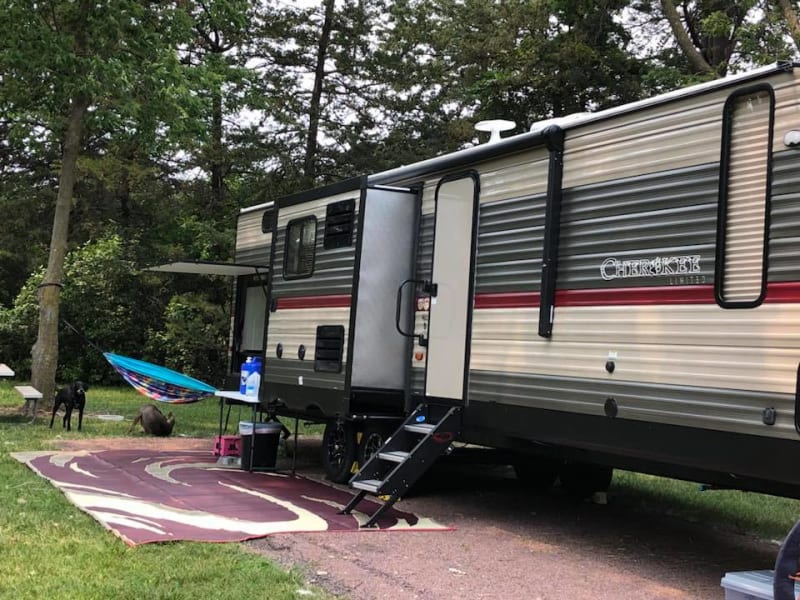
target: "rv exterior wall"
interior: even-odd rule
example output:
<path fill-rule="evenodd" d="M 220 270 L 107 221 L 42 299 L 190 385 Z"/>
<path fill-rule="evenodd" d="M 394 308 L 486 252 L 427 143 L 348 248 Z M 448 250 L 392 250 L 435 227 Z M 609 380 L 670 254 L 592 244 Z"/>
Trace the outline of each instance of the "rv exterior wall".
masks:
<path fill-rule="evenodd" d="M 264 213 L 264 209 L 244 212 L 238 216 L 235 250 L 235 263 L 242 264 L 269 265 L 271 243 L 271 233 L 263 233 L 262 228 L 262 220 Z"/>
<path fill-rule="evenodd" d="M 275 383 L 328 390 L 344 390 L 347 370 L 346 358 L 350 341 L 348 337 L 355 258 L 355 242 L 357 231 L 353 233 L 353 242 L 350 246 L 323 250 L 326 209 L 329 203 L 356 198 L 356 230 L 358 226 L 358 190 L 316 200 L 278 207 L 278 211 L 272 281 L 272 298 L 278 309 L 269 316 L 265 369 L 265 384 Z M 314 215 L 317 220 L 313 271 L 310 277 L 286 279 L 283 272 L 286 229 L 290 221 Z M 317 327 L 321 325 L 342 325 L 345 329 L 342 369 L 337 373 L 315 371 L 314 366 Z M 292 398 L 286 400 L 296 409 L 306 408 L 295 404 Z M 278 357 L 278 344 L 282 349 L 282 357 Z M 301 359 L 299 353 L 302 346 L 304 353 Z"/>
<path fill-rule="evenodd" d="M 532 151 L 475 167 L 481 174 L 481 199 L 470 369 L 470 402 L 496 402 L 549 410 L 604 416 L 604 400 L 619 392 L 619 418 L 796 440 L 794 408 L 800 347 L 800 310 L 797 304 L 770 300 L 755 309 L 729 310 L 716 305 L 713 292 L 723 107 L 734 89 L 721 89 L 699 97 L 686 98 L 566 131 L 558 288 L 553 336 L 549 340 L 537 337 L 539 278 L 546 183 L 546 151 Z M 799 153 L 783 147 L 781 131 L 796 127 L 798 92 L 794 74 L 781 73 L 768 78 L 776 93 L 769 283 L 800 281 L 800 255 L 795 242 L 800 211 L 797 206 Z M 436 177 L 426 181 L 418 270 L 429 273 Z M 424 363 L 412 359 L 414 390 L 423 390 Z M 775 407 L 779 419 L 770 427 L 761 422 L 765 407 Z M 754 140 L 764 136 L 763 121 L 752 123 Z M 416 328 L 424 328 L 427 315 L 418 311 Z M 505 308 L 496 301 L 502 295 L 517 306 Z M 616 366 L 612 374 L 603 368 L 611 356 Z M 514 187 L 515 173 L 526 173 Z"/>
<path fill-rule="evenodd" d="M 434 237 L 437 187 L 456 173 L 477 172 L 480 188 L 473 293 L 465 302 L 472 313 L 466 372 L 448 375 L 466 381 L 463 439 L 517 449 L 524 443 L 610 464 L 739 485 L 746 476 L 750 488 L 800 495 L 800 475 L 779 457 L 797 450 L 796 414 L 800 348 L 800 151 L 783 145 L 786 132 L 797 129 L 800 116 L 800 84 L 795 71 L 778 67 L 566 122 L 563 130 L 529 134 L 378 174 L 369 180 L 389 186 L 416 186 L 422 189 L 414 266 L 416 279 L 431 279 L 433 255 L 447 251 L 447 243 Z M 312 381 L 316 389 L 341 389 L 345 375 L 313 373 L 314 326 L 350 322 L 355 248 L 318 253 L 312 278 L 285 281 L 281 275 L 284 230 L 290 220 L 312 214 L 317 216 L 319 250 L 326 206 L 334 197 L 283 206 L 279 214 L 272 290 L 276 300 L 301 297 L 339 299 L 323 307 L 299 306 L 270 315 L 266 374 L 287 386 Z M 543 245 L 555 235 L 559 240 L 552 337 L 538 335 Z M 737 142 L 730 144 L 725 136 L 726 102 L 738 92 L 760 88 L 775 92 L 767 116 L 775 120 L 770 146 L 764 115 L 750 119 L 747 105 L 730 114 Z M 420 396 L 426 392 L 426 360 L 432 348 L 415 344 L 405 360 L 410 367 L 411 393 Z M 720 300 L 720 272 L 729 281 L 746 281 L 749 306 Z M 396 266 L 373 257 L 379 239 L 364 244 L 365 277 Z M 376 340 L 369 335 L 346 341 L 359 362 L 374 352 Z M 305 361 L 273 356 L 279 337 L 292 354 L 300 343 L 310 351 Z M 426 333 L 431 315 L 424 301 L 417 303 L 413 330 Z M 560 207 L 558 230 L 545 231 L 545 213 Z M 385 375 L 357 379 L 363 386 L 384 387 Z M 729 233 L 733 241 L 728 257 L 718 241 Z M 387 305 L 386 294 L 364 298 L 366 312 L 371 299 Z M 365 371 L 380 371 L 380 365 L 364 360 Z M 751 156 L 749 140 L 758 140 L 759 150 Z M 734 207 L 728 220 L 724 207 Z"/>

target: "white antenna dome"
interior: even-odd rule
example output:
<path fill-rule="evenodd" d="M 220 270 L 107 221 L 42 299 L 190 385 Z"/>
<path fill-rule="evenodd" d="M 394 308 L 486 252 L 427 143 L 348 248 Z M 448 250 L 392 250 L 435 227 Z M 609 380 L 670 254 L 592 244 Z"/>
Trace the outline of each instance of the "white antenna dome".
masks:
<path fill-rule="evenodd" d="M 490 138 L 488 143 L 495 143 L 501 140 L 501 132 L 510 130 L 517 126 L 514 121 L 499 119 L 492 120 L 481 121 L 475 124 L 474 128 L 479 131 L 491 132 Z"/>

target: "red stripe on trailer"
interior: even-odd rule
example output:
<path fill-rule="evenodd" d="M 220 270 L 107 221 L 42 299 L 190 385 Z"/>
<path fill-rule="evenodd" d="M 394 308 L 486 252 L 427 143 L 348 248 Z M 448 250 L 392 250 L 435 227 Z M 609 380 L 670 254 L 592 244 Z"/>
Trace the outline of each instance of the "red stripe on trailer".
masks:
<path fill-rule="evenodd" d="M 691 286 L 664 286 L 597 289 L 557 290 L 555 302 L 556 307 L 575 306 L 653 305 L 698 304 L 715 304 L 714 289 L 713 285 L 693 285 Z M 476 293 L 474 300 L 474 309 L 531 308 L 540 306 L 540 296 L 539 292 Z M 307 296 L 285 297 L 277 299 L 277 309 L 340 308 L 350 308 L 352 299 L 351 295 L 325 295 L 323 296 Z M 765 302 L 770 303 L 800 302 L 800 282 L 779 282 L 768 284 Z"/>
<path fill-rule="evenodd" d="M 715 302 L 713 285 L 694 285 L 690 286 L 666 286 L 600 289 L 560 290 L 556 292 L 555 306 L 598 306 L 621 305 L 658 305 L 691 304 L 706 304 Z"/>
<path fill-rule="evenodd" d="M 475 295 L 474 304 L 474 308 L 479 309 L 508 308 L 519 308 L 538 307 L 540 303 L 540 294 L 537 292 L 510 292 L 506 293 L 484 293 Z"/>
<path fill-rule="evenodd" d="M 566 306 L 650 305 L 663 304 L 701 304 L 714 302 L 714 291 L 712 285 L 700 285 L 698 286 L 670 286 L 600 289 L 557 290 L 555 302 L 556 307 Z M 522 308 L 539 307 L 541 295 L 537 292 L 509 292 L 507 293 L 485 293 L 475 295 L 475 309 L 510 308 Z"/>
<path fill-rule="evenodd" d="M 351 295 L 325 295 L 323 296 L 306 296 L 284 297 L 277 299 L 277 309 L 298 309 L 321 308 L 349 308 L 351 305 Z"/>
<path fill-rule="evenodd" d="M 774 282 L 767 285 L 767 294 L 764 301 L 767 303 L 795 303 L 800 302 L 800 282 Z"/>

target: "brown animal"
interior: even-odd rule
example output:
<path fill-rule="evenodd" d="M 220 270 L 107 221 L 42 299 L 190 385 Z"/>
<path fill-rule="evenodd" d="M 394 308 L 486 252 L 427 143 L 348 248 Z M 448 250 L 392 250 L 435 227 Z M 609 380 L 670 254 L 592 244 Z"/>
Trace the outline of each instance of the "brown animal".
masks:
<path fill-rule="evenodd" d="M 174 414 L 170 411 L 166 417 L 161 412 L 155 405 L 143 405 L 139 410 L 127 433 L 131 433 L 139 422 L 144 432 L 155 436 L 164 437 L 171 435 L 175 423 Z"/>

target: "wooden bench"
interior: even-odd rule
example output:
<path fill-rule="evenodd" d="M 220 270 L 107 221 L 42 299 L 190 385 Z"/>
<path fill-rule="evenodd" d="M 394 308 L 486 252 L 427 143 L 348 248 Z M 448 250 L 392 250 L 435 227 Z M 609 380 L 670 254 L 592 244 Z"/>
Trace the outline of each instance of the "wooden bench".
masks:
<path fill-rule="evenodd" d="M 22 385 L 20 386 L 15 386 L 15 390 L 25 399 L 24 414 L 27 415 L 29 407 L 32 401 L 33 408 L 31 422 L 35 421 L 38 405 L 38 401 L 44 396 L 37 389 L 31 386 Z"/>

